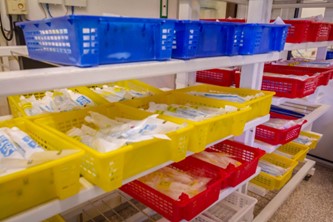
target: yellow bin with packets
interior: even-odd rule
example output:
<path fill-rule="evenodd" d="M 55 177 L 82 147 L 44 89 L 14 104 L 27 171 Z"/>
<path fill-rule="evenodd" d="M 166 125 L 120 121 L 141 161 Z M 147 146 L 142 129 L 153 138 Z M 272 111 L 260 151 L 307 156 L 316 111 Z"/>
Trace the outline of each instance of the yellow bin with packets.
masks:
<path fill-rule="evenodd" d="M 238 88 L 234 88 L 218 86 L 206 84 L 199 84 L 201 85 L 192 86 L 181 89 L 177 89 L 177 91 L 187 93 L 191 92 L 210 93 L 223 93 L 237 95 L 244 97 L 247 96 L 253 96 L 261 92 L 263 95 L 248 101 L 242 102 L 232 102 L 228 101 L 230 105 L 233 105 L 238 107 L 243 106 L 241 107 L 251 106 L 252 110 L 248 116 L 248 121 L 260 117 L 264 116 L 269 114 L 273 96 L 275 95 L 275 92 L 250 89 Z M 215 100 L 216 103 L 223 100 L 202 96 L 203 97 L 209 99 Z"/>
<path fill-rule="evenodd" d="M 34 92 L 36 93 L 31 93 L 19 95 L 9 96 L 8 99 L 9 104 L 11 112 L 14 117 L 28 117 L 24 109 L 26 108 L 20 104 L 21 102 L 20 97 L 23 96 L 27 97 L 34 96 L 37 98 L 35 99 L 40 99 L 44 97 L 45 96 L 45 92 Z M 78 87 L 74 88 L 68 88 L 73 91 L 84 95 L 88 97 L 93 101 L 95 105 L 100 105 L 108 103 L 104 100 L 104 99 L 92 92 L 88 88 L 84 87 Z M 79 105 L 77 109 L 80 109 Z M 44 114 L 39 114 L 42 115 L 46 115 Z M 45 113 L 48 114 L 50 113 Z"/>
<path fill-rule="evenodd" d="M 43 203 L 57 198 L 64 199 L 76 194 L 79 190 L 80 186 L 79 180 L 80 174 L 80 161 L 85 151 L 77 149 L 74 144 L 62 139 L 28 120 L 19 118 L 17 119 L 0 122 L 0 127 L 17 127 L 26 133 L 44 149 L 53 151 L 74 150 L 67 155 L 64 155 L 54 160 L 47 161 L 7 175 L 0 176 L 0 220 Z"/>
<path fill-rule="evenodd" d="M 290 142 L 281 146 L 277 149 L 279 151 L 287 154 L 292 156 L 292 158 L 291 159 L 296 161 L 303 162 L 306 156 L 306 155 L 310 148 L 308 146 L 301 144 L 293 142 Z"/>
<path fill-rule="evenodd" d="M 305 136 L 306 136 L 312 139 L 312 140 L 311 144 L 307 145 L 310 149 L 315 149 L 322 136 L 322 134 L 317 133 L 310 131 L 302 131 L 301 130 L 300 135 Z"/>
<path fill-rule="evenodd" d="M 191 135 L 189 150 L 193 152 L 200 152 L 204 150 L 208 144 L 212 143 L 229 136 L 237 136 L 243 133 L 243 130 L 251 110 L 250 106 L 246 107 L 234 105 L 239 109 L 237 111 L 216 116 L 200 121 L 194 121 L 178 117 L 168 116 L 161 114 L 161 116 L 169 118 L 174 121 L 180 121 L 185 122 L 194 126 L 194 129 Z M 188 95 L 184 93 L 168 92 L 159 95 L 142 98 L 138 98 L 122 102 L 123 104 L 140 109 L 147 109 L 149 106 L 149 102 L 161 103 L 170 105 L 171 104 L 175 104 L 182 105 L 189 104 L 192 106 L 204 106 L 216 108 L 223 108 L 231 103 L 222 101 L 218 103 L 214 100 Z"/>
<path fill-rule="evenodd" d="M 251 183 L 253 183 L 266 189 L 271 190 L 278 190 L 280 189 L 288 182 L 292 175 L 293 171 L 297 165 L 299 163 L 296 161 L 288 158 L 272 153 L 268 154 L 265 154 L 261 159 L 269 162 L 273 164 L 281 167 L 285 169 L 286 169 L 286 171 L 283 175 L 279 176 L 274 176 L 270 174 L 266 173 L 262 171 L 258 176 L 251 180 Z"/>
<path fill-rule="evenodd" d="M 137 80 L 127 80 L 123 81 L 120 81 L 102 84 L 98 84 L 92 85 L 87 86 L 88 90 L 89 89 L 97 96 L 101 97 L 102 101 L 103 99 L 105 103 L 110 103 L 110 101 L 108 101 L 106 97 L 108 95 L 104 94 L 105 95 L 96 92 L 94 91 L 97 87 L 100 88 L 104 86 L 102 85 L 111 86 L 117 86 L 129 91 L 130 90 L 138 91 L 139 92 L 143 92 L 150 96 L 151 95 L 155 95 L 163 93 L 163 91 L 144 82 Z"/>
<path fill-rule="evenodd" d="M 189 125 L 183 127 L 175 131 L 167 133 L 171 140 L 155 139 L 148 140 L 129 144 L 112 151 L 104 153 L 98 151 L 65 134 L 66 132 L 74 127 L 81 127 L 89 111 L 97 112 L 110 118 L 118 117 L 137 120 L 141 120 L 146 118 L 152 114 L 117 103 L 112 104 L 74 111 L 52 114 L 35 120 L 35 122 L 44 127 L 50 132 L 58 135 L 64 139 L 70 141 L 85 152 L 81 165 L 81 174 L 87 179 L 101 188 L 106 191 L 110 191 L 120 187 L 125 179 L 132 177 L 144 171 L 169 161 L 179 161 L 185 158 L 190 137 L 193 127 Z M 183 125 L 182 121 L 173 120 L 172 122 Z M 168 120 L 168 118 L 160 117 L 161 119 Z"/>

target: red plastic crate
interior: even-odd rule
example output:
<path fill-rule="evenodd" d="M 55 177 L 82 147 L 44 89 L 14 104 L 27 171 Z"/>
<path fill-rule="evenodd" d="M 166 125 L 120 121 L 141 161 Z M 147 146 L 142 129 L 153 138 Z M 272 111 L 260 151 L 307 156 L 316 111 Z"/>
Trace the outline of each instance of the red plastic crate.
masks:
<path fill-rule="evenodd" d="M 291 26 L 288 31 L 286 42 L 292 43 L 313 42 L 320 41 L 324 41 L 328 40 L 329 36 L 330 28 L 331 28 L 329 23 L 315 22 L 308 20 L 284 20 L 285 24 L 290 24 Z"/>
<path fill-rule="evenodd" d="M 175 168 L 194 175 L 212 178 L 208 184 L 206 190 L 191 198 L 188 197 L 188 195 L 183 193 L 179 198 L 180 200 L 177 201 L 165 195 L 145 184 L 137 180 L 129 183 L 121 187 L 120 189 L 134 198 L 138 200 L 171 221 L 179 221 L 183 219 L 188 220 L 192 219 L 203 211 L 218 199 L 220 191 L 222 178 L 218 167 L 204 162 L 192 157 L 189 157 L 180 162 L 170 165 Z"/>
<path fill-rule="evenodd" d="M 295 120 L 300 119 L 292 116 L 290 116 L 284 115 L 280 113 L 272 112 L 271 110 L 270 114 L 270 118 L 277 118 L 284 119 Z"/>
<path fill-rule="evenodd" d="M 333 39 L 333 23 L 330 23 L 331 28 L 330 29 L 329 38 L 328 36 L 328 41 L 332 41 Z"/>
<path fill-rule="evenodd" d="M 260 149 L 248 146 L 244 144 L 229 140 L 227 140 L 220 143 L 214 145 L 206 149 L 206 151 L 211 152 L 223 152 L 232 155 L 234 159 L 242 163 L 240 166 L 236 167 L 231 164 L 226 169 L 218 168 L 222 171 L 220 172 L 229 174 L 227 181 L 227 185 L 233 187 L 237 185 L 255 173 L 260 157 L 264 155 L 266 152 Z"/>
<path fill-rule="evenodd" d="M 308 40 L 306 40 L 310 42 L 327 41 L 329 38 L 331 27 L 330 23 L 322 22 L 313 22 L 310 27 L 310 33 L 312 33 L 308 36 Z"/>
<path fill-rule="evenodd" d="M 283 74 L 305 75 L 307 75 L 312 76 L 318 73 L 320 73 L 320 75 L 318 79 L 318 86 L 321 85 L 328 85 L 330 79 L 333 73 L 333 69 L 322 68 L 312 67 L 304 67 L 294 66 L 280 65 L 266 64 L 264 68 L 264 72 L 278 73 Z"/>
<path fill-rule="evenodd" d="M 275 96 L 279 97 L 294 98 L 301 98 L 310 95 L 314 93 L 317 87 L 318 83 L 318 79 L 316 76 L 310 77 L 307 80 L 303 81 L 298 80 L 294 79 L 284 78 L 282 76 L 286 74 L 282 74 L 281 77 L 263 76 L 262 85 L 261 89 L 263 90 L 272 91 L 276 92 Z M 240 82 L 240 74 L 236 73 L 235 74 L 234 79 L 236 88 L 239 88 Z"/>
<path fill-rule="evenodd" d="M 198 82 L 205 83 L 222 86 L 230 86 L 234 83 L 233 82 L 234 73 L 239 71 L 235 70 L 217 69 L 211 69 L 209 70 L 205 70 L 197 71 L 196 76 L 196 81 Z"/>
<path fill-rule="evenodd" d="M 305 121 L 287 129 L 278 129 L 268 126 L 263 125 L 263 124 L 256 127 L 256 130 L 255 139 L 265 142 L 272 145 L 285 144 L 295 139 L 299 136 L 302 126 L 306 121 L 305 119 Z M 281 118 L 284 119 L 288 119 L 288 116 L 282 117 L 285 115 L 280 114 Z"/>

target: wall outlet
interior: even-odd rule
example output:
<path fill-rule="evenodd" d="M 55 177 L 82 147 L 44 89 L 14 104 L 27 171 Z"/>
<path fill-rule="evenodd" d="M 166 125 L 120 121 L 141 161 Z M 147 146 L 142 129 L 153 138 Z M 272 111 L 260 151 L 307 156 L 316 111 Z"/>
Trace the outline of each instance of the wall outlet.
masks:
<path fill-rule="evenodd" d="M 7 12 L 7 14 L 18 15 L 24 14 L 28 14 L 27 9 L 26 0 L 6 0 Z"/>
<path fill-rule="evenodd" d="M 58 5 L 62 5 L 63 4 L 63 0 L 38 0 L 39 3 L 50 4 Z"/>
<path fill-rule="evenodd" d="M 83 7 L 87 7 L 87 0 L 64 0 L 64 5 L 67 6 Z"/>

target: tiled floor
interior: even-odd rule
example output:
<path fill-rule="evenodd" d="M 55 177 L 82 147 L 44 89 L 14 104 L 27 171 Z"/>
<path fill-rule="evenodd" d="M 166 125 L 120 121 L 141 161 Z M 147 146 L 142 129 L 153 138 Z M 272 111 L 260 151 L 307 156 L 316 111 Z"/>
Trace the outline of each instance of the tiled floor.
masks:
<path fill-rule="evenodd" d="M 301 183 L 287 200 L 272 217 L 268 222 L 333 222 L 333 169 L 331 168 L 325 167 L 317 164 L 315 167 L 316 169 L 315 175 L 311 177 L 309 181 L 302 181 Z"/>

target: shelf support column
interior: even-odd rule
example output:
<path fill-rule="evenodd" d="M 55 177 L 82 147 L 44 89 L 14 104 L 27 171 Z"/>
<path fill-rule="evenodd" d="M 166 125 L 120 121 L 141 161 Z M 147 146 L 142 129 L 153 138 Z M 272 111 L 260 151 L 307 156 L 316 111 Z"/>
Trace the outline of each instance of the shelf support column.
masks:
<path fill-rule="evenodd" d="M 178 17 L 178 19 L 198 20 L 200 15 L 200 7 L 199 0 L 179 0 Z M 176 76 L 176 83 L 175 81 L 176 88 L 183 88 L 192 85 L 194 85 L 196 81 L 196 73 L 194 72 L 190 72 L 186 73 L 177 73 Z"/>
<path fill-rule="evenodd" d="M 272 8 L 273 0 L 249 0 L 248 10 L 247 23 L 268 23 L 271 17 L 271 12 Z M 255 64 L 244 65 L 242 66 L 240 83 L 240 87 L 242 88 L 261 89 L 263 73 L 264 63 L 253 63 Z M 241 136 L 234 138 L 238 141 L 243 143 L 247 145 L 253 146 L 254 142 L 255 134 L 255 127 L 245 132 Z"/>

